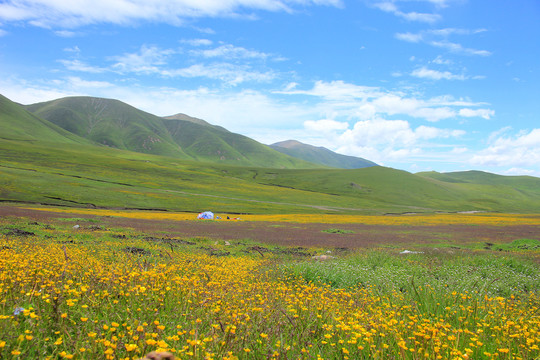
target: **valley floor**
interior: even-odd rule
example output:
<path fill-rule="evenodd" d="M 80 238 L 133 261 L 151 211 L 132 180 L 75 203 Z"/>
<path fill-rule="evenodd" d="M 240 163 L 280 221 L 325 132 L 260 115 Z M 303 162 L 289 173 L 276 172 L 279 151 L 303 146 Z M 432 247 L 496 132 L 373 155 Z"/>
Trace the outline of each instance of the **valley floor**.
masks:
<path fill-rule="evenodd" d="M 195 220 L 197 214 L 183 214 L 180 220 L 173 220 L 170 213 L 135 212 L 129 213 L 121 212 L 121 216 L 101 215 L 96 214 L 115 214 L 115 211 L 79 209 L 33 208 L 16 206 L 0 205 L 0 217 L 12 216 L 29 218 L 38 221 L 73 218 L 94 219 L 89 223 L 82 220 L 81 227 L 100 226 L 118 228 L 130 228 L 159 236 L 180 237 L 202 237 L 220 240 L 236 240 L 247 239 L 269 244 L 293 246 L 341 248 L 363 248 L 383 246 L 400 247 L 412 244 L 416 246 L 428 245 L 446 247 L 478 244 L 482 249 L 492 243 L 507 243 L 519 239 L 533 239 L 540 240 L 540 215 L 492 215 L 480 217 L 476 214 L 457 214 L 414 216 L 357 216 L 358 222 L 352 221 L 353 217 L 343 217 L 343 223 L 335 222 L 329 223 L 323 215 L 311 215 L 311 221 L 306 221 L 306 216 L 290 215 L 287 222 L 285 217 L 266 216 L 230 215 L 231 220 L 226 220 L 227 215 L 222 215 L 222 220 L 216 221 Z M 265 219 L 275 219 L 278 221 L 265 221 Z M 187 216 L 194 220 L 186 220 Z"/>

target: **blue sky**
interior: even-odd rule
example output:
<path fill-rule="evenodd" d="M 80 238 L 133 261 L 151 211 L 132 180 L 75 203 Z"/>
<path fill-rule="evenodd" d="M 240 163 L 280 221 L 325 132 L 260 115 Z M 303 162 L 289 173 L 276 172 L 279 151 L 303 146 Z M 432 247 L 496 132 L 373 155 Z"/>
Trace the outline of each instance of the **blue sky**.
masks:
<path fill-rule="evenodd" d="M 27 104 L 75 95 L 85 95 L 118 99 L 138 108 L 160 116 L 182 113 L 201 118 L 267 144 L 292 139 L 371 160 L 383 165 L 414 172 L 433 170 L 443 172 L 475 169 L 508 175 L 540 175 L 540 2 L 535 0 L 504 1 L 500 0 L 93 0 L 1 0 L 0 5 L 0 93 L 14 101 Z"/>

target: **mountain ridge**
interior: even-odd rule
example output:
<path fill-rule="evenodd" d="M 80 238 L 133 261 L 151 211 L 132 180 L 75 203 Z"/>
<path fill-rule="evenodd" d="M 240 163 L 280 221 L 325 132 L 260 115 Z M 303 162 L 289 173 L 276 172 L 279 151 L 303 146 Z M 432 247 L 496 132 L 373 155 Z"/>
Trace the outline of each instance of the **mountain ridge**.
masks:
<path fill-rule="evenodd" d="M 260 164 L 244 166 L 129 151 L 101 145 L 67 131 L 31 113 L 22 106 L 0 96 L 0 201 L 47 204 L 65 206 L 137 209 L 159 209 L 167 211 L 200 211 L 208 208 L 219 212 L 244 213 L 362 213 L 366 214 L 425 212 L 453 212 L 464 211 L 537 213 L 540 208 L 540 178 L 519 176 L 509 177 L 477 171 L 449 173 L 413 173 L 380 166 L 373 166 L 359 169 L 313 168 L 277 168 Z M 179 120 L 158 119 L 158 124 L 175 146 L 175 126 L 180 126 L 179 132 L 194 139 L 181 150 L 189 153 L 190 147 L 204 146 L 189 134 L 203 129 L 212 131 L 206 133 L 226 142 L 226 138 L 216 137 L 228 133 L 215 127 Z M 59 107 L 68 114 L 66 121 L 86 114 L 78 109 Z M 156 119 L 145 117 L 137 125 L 141 126 Z M 91 105 L 96 109 L 103 109 L 103 103 L 99 101 Z M 85 119 L 94 121 L 94 127 L 99 126 L 99 119 Z M 148 127 L 143 127 L 142 133 L 147 135 Z M 48 109 L 53 114 L 57 106 Z M 233 136 L 234 141 L 244 139 Z"/>
<path fill-rule="evenodd" d="M 320 166 L 276 151 L 267 146 L 245 136 L 233 133 L 221 127 L 212 125 L 201 119 L 194 118 L 184 114 L 179 114 L 168 117 L 159 117 L 114 99 L 87 97 L 67 97 L 50 101 L 24 106 L 28 111 L 72 133 L 100 144 L 120 149 L 150 154 L 169 156 L 184 159 L 241 165 L 242 166 L 265 166 L 283 168 L 314 168 Z"/>
<path fill-rule="evenodd" d="M 321 164 L 328 166 L 337 168 L 350 169 L 363 168 L 373 166 L 378 166 L 376 163 L 359 157 L 349 156 L 336 153 L 324 147 L 318 147 L 300 142 L 296 140 L 288 140 L 268 145 L 272 148 L 282 153 L 308 161 L 316 161 Z"/>

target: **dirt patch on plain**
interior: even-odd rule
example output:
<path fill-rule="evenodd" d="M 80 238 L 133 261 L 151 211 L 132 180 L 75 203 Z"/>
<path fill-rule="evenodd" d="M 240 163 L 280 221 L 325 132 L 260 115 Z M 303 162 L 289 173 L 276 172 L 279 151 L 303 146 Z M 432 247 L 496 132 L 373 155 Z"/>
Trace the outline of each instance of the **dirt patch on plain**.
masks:
<path fill-rule="evenodd" d="M 301 223 L 278 222 L 234 221 L 206 221 L 200 220 L 186 221 L 152 220 L 97 216 L 80 214 L 56 213 L 52 211 L 30 210 L 5 205 L 0 207 L 0 217 L 22 217 L 41 222 L 52 222 L 59 218 L 83 218 L 100 220 L 92 226 L 98 225 L 107 228 L 129 228 L 157 236 L 181 237 L 185 238 L 202 237 L 227 240 L 250 239 L 260 242 L 290 246 L 313 246 L 341 248 L 355 248 L 379 246 L 385 244 L 420 244 L 424 243 L 459 244 L 479 242 L 504 243 L 523 238 L 540 240 L 540 225 L 519 225 L 501 226 L 479 225 L 435 225 L 437 226 L 342 224 Z M 333 233 L 323 232 L 330 228 L 337 228 L 347 231 L 346 233 Z M 84 230 L 85 225 L 81 224 Z"/>

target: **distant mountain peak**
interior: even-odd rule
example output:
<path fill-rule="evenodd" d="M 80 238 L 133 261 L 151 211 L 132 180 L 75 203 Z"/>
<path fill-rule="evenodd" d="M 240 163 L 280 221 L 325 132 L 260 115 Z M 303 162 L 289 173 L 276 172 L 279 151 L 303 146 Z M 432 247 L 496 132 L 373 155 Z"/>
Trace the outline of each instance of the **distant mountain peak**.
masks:
<path fill-rule="evenodd" d="M 323 165 L 337 168 L 352 169 L 369 167 L 373 166 L 377 166 L 377 164 L 365 159 L 357 157 L 344 155 L 336 153 L 324 147 L 318 147 L 300 142 L 296 140 L 287 140 L 268 145 L 273 149 L 288 155 L 304 160 Z"/>
<path fill-rule="evenodd" d="M 287 141 L 283 141 L 275 143 L 269 146 L 274 147 L 274 146 L 278 147 L 289 148 L 287 149 L 293 148 L 304 145 L 308 145 L 295 140 L 285 140 Z"/>
<path fill-rule="evenodd" d="M 171 120 L 179 120 L 186 121 L 200 125 L 211 127 L 222 130 L 223 131 L 229 132 L 230 131 L 218 125 L 214 125 L 202 119 L 190 116 L 183 113 L 179 113 L 177 114 L 163 117 L 164 119 Z"/>

